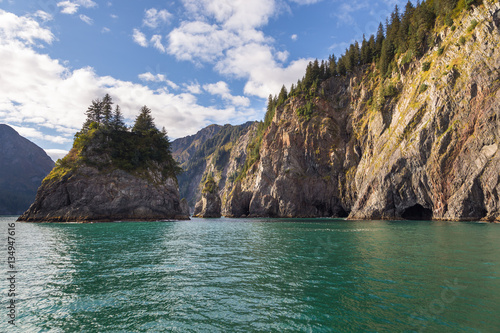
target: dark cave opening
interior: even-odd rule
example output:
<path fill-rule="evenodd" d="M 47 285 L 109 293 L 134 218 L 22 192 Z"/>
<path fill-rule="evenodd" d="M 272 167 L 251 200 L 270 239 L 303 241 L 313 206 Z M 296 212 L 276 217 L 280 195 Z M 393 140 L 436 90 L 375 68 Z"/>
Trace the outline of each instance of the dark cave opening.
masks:
<path fill-rule="evenodd" d="M 408 220 L 431 220 L 432 218 L 432 210 L 424 207 L 419 204 L 417 204 L 412 206 L 405 209 L 401 215 L 402 218 Z"/>

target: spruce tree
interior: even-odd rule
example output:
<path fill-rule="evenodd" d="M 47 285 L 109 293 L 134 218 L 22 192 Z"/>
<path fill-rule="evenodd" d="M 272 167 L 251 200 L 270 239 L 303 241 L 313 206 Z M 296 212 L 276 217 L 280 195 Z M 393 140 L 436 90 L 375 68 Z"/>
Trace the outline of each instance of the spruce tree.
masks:
<path fill-rule="evenodd" d="M 112 116 L 112 104 L 113 104 L 111 96 L 108 94 L 106 94 L 103 99 L 102 102 L 102 122 L 105 126 L 109 126 L 111 122 Z"/>
<path fill-rule="evenodd" d="M 132 129 L 133 132 L 145 134 L 151 130 L 156 130 L 155 124 L 154 123 L 154 119 L 151 114 L 151 110 L 146 106 L 143 106 L 141 109 L 139 114 L 136 118 L 134 125 Z"/>
<path fill-rule="evenodd" d="M 113 114 L 111 122 L 111 128 L 114 130 L 126 130 L 126 127 L 124 121 L 123 116 L 120 109 L 119 105 L 116 105 L 115 111 Z"/>

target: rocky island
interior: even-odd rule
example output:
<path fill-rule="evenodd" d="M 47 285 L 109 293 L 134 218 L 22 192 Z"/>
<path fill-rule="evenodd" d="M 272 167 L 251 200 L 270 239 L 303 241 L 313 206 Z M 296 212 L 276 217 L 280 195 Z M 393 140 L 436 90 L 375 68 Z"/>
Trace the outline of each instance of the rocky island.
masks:
<path fill-rule="evenodd" d="M 73 147 L 66 157 L 57 161 L 56 166 L 44 180 L 37 193 L 35 201 L 26 212 L 19 217 L 18 221 L 41 222 L 98 222 L 124 220 L 135 221 L 145 221 L 175 219 L 189 219 L 189 209 L 186 202 L 180 200 L 176 176 L 181 170 L 171 156 L 170 144 L 165 130 L 160 131 L 155 126 L 150 109 L 144 106 L 137 117 L 134 126 L 129 130 L 125 125 L 118 105 L 113 112 L 111 96 L 107 95 L 101 100 L 94 100 L 87 111 L 87 119 L 81 131 L 76 134 Z"/>

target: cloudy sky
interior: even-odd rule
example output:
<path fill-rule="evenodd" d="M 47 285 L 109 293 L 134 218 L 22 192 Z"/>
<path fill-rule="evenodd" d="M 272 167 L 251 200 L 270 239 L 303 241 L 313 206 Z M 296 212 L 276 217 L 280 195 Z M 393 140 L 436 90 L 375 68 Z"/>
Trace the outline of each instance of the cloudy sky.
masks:
<path fill-rule="evenodd" d="M 330 54 L 340 55 L 350 43 L 376 32 L 378 25 L 393 9 L 395 4 L 403 5 L 406 1 L 388 0 L 179 0 L 175 1 L 139 0 L 102 1 L 94 0 L 0 0 L 0 122 L 12 126 L 21 134 L 45 149 L 54 160 L 71 148 L 74 133 L 79 130 L 85 118 L 84 113 L 91 101 L 108 93 L 120 107 L 131 125 L 142 104 L 150 107 L 158 127 L 165 126 L 172 139 L 192 134 L 210 124 L 238 124 L 251 120 L 262 120 L 268 94 L 277 94 L 283 83 L 288 87 L 304 75 L 306 64 L 315 58 L 327 59 Z"/>

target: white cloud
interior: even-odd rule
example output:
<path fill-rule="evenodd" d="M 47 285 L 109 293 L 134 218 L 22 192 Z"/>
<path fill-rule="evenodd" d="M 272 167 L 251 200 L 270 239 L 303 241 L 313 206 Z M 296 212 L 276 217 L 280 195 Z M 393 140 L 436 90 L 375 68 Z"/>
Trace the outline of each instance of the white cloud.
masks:
<path fill-rule="evenodd" d="M 154 29 L 158 27 L 159 25 L 163 24 L 168 23 L 171 18 L 173 15 L 166 10 L 165 9 L 159 10 L 158 10 L 154 8 L 149 8 L 151 9 L 145 10 L 145 13 L 143 21 L 143 25 L 147 26 Z"/>
<path fill-rule="evenodd" d="M 231 95 L 229 88 L 226 82 L 220 81 L 213 84 L 207 84 L 203 86 L 206 91 L 213 95 L 218 95 L 218 96 L 236 106 L 244 106 L 246 107 L 250 105 L 250 101 L 248 98 L 241 96 L 235 96 Z"/>
<path fill-rule="evenodd" d="M 65 0 L 57 3 L 57 7 L 61 7 L 61 13 L 68 14 L 75 14 L 78 10 L 80 6 L 84 7 L 85 8 L 89 8 L 96 7 L 97 5 L 94 1 L 90 0 Z"/>
<path fill-rule="evenodd" d="M 58 161 L 57 160 L 62 158 L 67 155 L 67 154 L 69 151 L 61 149 L 45 149 L 45 151 L 50 158 L 54 161 Z"/>
<path fill-rule="evenodd" d="M 272 0 L 184 0 L 184 5 L 189 16 L 195 19 L 191 21 L 184 21 L 169 33 L 166 51 L 180 60 L 187 60 L 199 65 L 206 63 L 213 64 L 215 69 L 222 74 L 248 80 L 245 89 L 245 93 L 265 98 L 272 93 L 277 93 L 283 84 L 289 86 L 304 74 L 305 68 L 310 59 L 300 59 L 285 66 L 289 55 L 288 51 L 276 51 L 273 45 L 275 41 L 271 38 L 266 36 L 260 28 L 268 22 L 271 17 L 277 14 L 281 2 Z"/>
<path fill-rule="evenodd" d="M 49 44 L 52 43 L 55 38 L 51 31 L 40 26 L 38 22 L 29 17 L 24 16 L 20 17 L 0 9 L 0 40 L 22 40 L 25 44 L 32 45 L 34 44 L 36 40 L 42 41 Z"/>
<path fill-rule="evenodd" d="M 70 1 L 66 0 L 67 1 L 62 1 L 58 3 L 57 2 L 57 7 L 62 7 L 61 12 L 61 13 L 68 14 L 73 14 L 77 12 L 79 7 L 79 5 Z"/>
<path fill-rule="evenodd" d="M 110 14 L 110 17 L 113 19 L 118 19 L 118 15 L 114 14 Z"/>
<path fill-rule="evenodd" d="M 108 33 L 112 31 L 108 28 L 106 26 L 105 28 L 104 26 L 101 30 L 101 33 Z"/>
<path fill-rule="evenodd" d="M 265 98 L 271 94 L 277 94 L 281 88 L 282 85 L 289 86 L 304 75 L 306 66 L 313 59 L 300 59 L 292 62 L 286 67 L 281 67 L 276 61 L 270 49 L 267 45 L 262 45 L 254 43 L 237 48 L 228 51 L 225 59 L 216 65 L 216 69 L 223 74 L 232 74 L 242 78 L 248 79 L 244 89 L 245 94 L 253 95 Z"/>
<path fill-rule="evenodd" d="M 89 25 L 92 25 L 93 24 L 93 20 L 89 17 L 85 15 L 81 14 L 80 13 L 79 17 L 81 20 Z"/>
<path fill-rule="evenodd" d="M 33 139 L 39 139 L 52 142 L 55 143 L 66 143 L 71 141 L 72 140 L 66 137 L 60 136 L 47 135 L 36 129 L 31 127 L 23 127 L 10 124 L 8 125 L 10 126 L 16 130 L 21 136 Z"/>
<path fill-rule="evenodd" d="M 45 22 L 53 20 L 53 16 L 45 11 L 39 10 L 32 15 L 35 17 L 41 18 L 40 19 L 44 22 Z"/>
<path fill-rule="evenodd" d="M 194 83 L 188 84 L 184 84 L 186 91 L 192 94 L 202 94 L 201 85 L 197 82 Z"/>
<path fill-rule="evenodd" d="M 178 89 L 180 87 L 172 81 L 167 79 L 165 75 L 163 74 L 152 74 L 151 72 L 147 72 L 138 75 L 138 78 L 143 81 L 148 82 L 154 82 L 158 83 L 163 82 L 167 84 L 169 86 L 174 89 Z"/>
<path fill-rule="evenodd" d="M 144 33 L 143 33 L 139 30 L 134 28 L 133 31 L 133 35 L 132 35 L 134 42 L 143 47 L 147 47 L 148 46 L 148 42 Z"/>
<path fill-rule="evenodd" d="M 163 44 L 162 43 L 162 36 L 160 35 L 153 35 L 150 41 L 153 46 L 154 47 L 158 50 L 163 53 L 165 53 L 166 50 Z"/>
<path fill-rule="evenodd" d="M 293 34 L 293 36 L 292 34 L 290 38 L 294 41 L 296 41 L 298 38 L 297 34 Z"/>
<path fill-rule="evenodd" d="M 145 85 L 116 79 L 110 76 L 98 76 L 91 67 L 74 69 L 46 54 L 40 54 L 33 47 L 34 41 L 51 42 L 54 37 L 39 27 L 33 19 L 0 12 L 0 60 L 0 87 L 0 122 L 8 123 L 19 128 L 19 132 L 34 139 L 35 142 L 43 147 L 44 143 L 53 142 L 50 148 L 67 148 L 73 137 L 85 119 L 84 113 L 91 100 L 109 93 L 116 104 L 120 105 L 128 124 L 134 120 L 142 105 L 146 104 L 151 108 L 158 127 L 165 126 L 173 138 L 192 134 L 210 123 L 238 123 L 257 118 L 261 111 L 243 107 L 236 109 L 233 105 L 222 108 L 200 106 L 192 93 L 173 94 L 163 88 L 153 89 Z M 162 74 L 144 73 L 143 78 L 155 80 L 169 86 L 169 80 Z M 11 27 L 25 27 L 26 31 Z M 62 147 L 54 147 L 54 143 L 60 144 Z M 239 105 L 246 104 L 240 100 Z M 8 24 L 4 23 L 7 17 Z"/>

